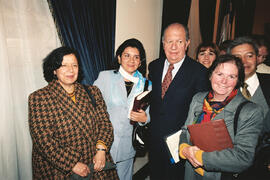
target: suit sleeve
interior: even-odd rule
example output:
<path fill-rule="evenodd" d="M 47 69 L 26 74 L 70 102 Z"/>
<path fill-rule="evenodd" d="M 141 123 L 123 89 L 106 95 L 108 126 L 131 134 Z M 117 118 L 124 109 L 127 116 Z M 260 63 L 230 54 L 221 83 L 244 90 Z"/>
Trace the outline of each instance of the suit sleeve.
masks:
<path fill-rule="evenodd" d="M 211 86 L 210 87 L 210 82 L 208 78 L 208 73 L 206 68 L 202 68 L 199 72 L 201 73 L 197 73 L 197 82 L 195 88 L 196 88 L 196 92 L 200 92 L 209 91 Z"/>
<path fill-rule="evenodd" d="M 190 105 L 188 114 L 187 119 L 181 129 L 182 129 L 182 132 L 180 136 L 180 143 L 178 144 L 187 143 L 189 142 L 189 139 L 187 125 L 192 124 L 192 123 L 194 119 L 194 114 L 195 104 L 196 100 L 200 93 L 199 94 L 195 94 L 192 100 Z"/>
<path fill-rule="evenodd" d="M 55 119 L 48 98 L 41 98 L 44 97 L 37 93 L 29 95 L 29 102 L 28 100 L 29 108 L 29 121 L 30 131 L 33 143 L 33 151 L 35 151 L 53 166 L 58 169 L 65 173 L 70 172 L 75 165 L 80 159 L 80 153 L 75 149 L 69 146 L 60 143 L 54 136 L 54 121 Z"/>
<path fill-rule="evenodd" d="M 152 66 L 153 66 L 151 62 L 148 67 L 149 72 L 148 77 L 149 80 L 152 81 Z"/>
<path fill-rule="evenodd" d="M 97 122 L 99 130 L 97 140 L 100 140 L 104 142 L 108 149 L 110 149 L 111 146 L 113 141 L 113 129 L 112 124 L 109 119 L 109 114 L 108 114 L 106 105 L 102 95 L 101 92 L 98 87 L 94 86 L 92 86 L 91 91 L 94 96 L 97 105 L 96 108 L 97 115 L 98 119 Z"/>

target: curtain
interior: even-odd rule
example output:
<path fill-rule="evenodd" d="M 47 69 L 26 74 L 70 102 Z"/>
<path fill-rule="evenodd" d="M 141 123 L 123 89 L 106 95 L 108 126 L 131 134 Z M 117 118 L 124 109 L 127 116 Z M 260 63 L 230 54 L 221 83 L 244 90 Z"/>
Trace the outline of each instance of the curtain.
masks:
<path fill-rule="evenodd" d="M 99 72 L 102 70 L 109 69 L 112 64 L 114 55 L 115 33 L 115 18 L 116 0 L 71 0 L 48 0 L 60 35 L 62 40 L 62 43 L 75 49 L 79 52 L 84 74 L 83 84 L 92 84 L 97 77 Z"/>
<path fill-rule="evenodd" d="M 216 23 L 214 28 L 215 34 L 213 34 L 213 41 L 218 45 L 219 45 L 226 40 L 230 40 L 234 39 L 235 31 L 235 6 L 233 0 L 218 0 L 217 3 L 216 10 L 216 14 L 217 16 L 215 17 Z"/>
<path fill-rule="evenodd" d="M 28 110 L 27 106 L 28 96 L 33 91 L 46 85 L 45 81 L 42 74 L 42 59 L 46 56 L 48 52 L 60 45 L 52 18 L 46 0 L 0 0 L 0 80 L 1 83 L 0 94 L 1 103 L 0 106 L 0 177 L 4 180 L 18 180 L 16 179 L 28 180 L 32 180 L 31 161 L 31 139 L 28 126 Z"/>
<path fill-rule="evenodd" d="M 202 41 L 204 41 L 211 42 L 213 38 L 213 34 L 214 26 L 215 16 L 216 0 L 207 0 L 207 4 L 205 1 L 199 1 L 199 9 L 200 25 L 200 29 L 202 37 Z"/>
<path fill-rule="evenodd" d="M 232 0 L 236 11 L 235 30 L 235 37 L 250 35 L 252 34 L 252 33 L 254 18 L 256 4 L 256 0 Z"/>
<path fill-rule="evenodd" d="M 256 0 L 218 0 L 220 3 L 219 7 L 216 11 L 218 12 L 218 17 L 216 17 L 218 20 L 217 26 L 215 28 L 216 34 L 213 35 L 213 36 L 214 42 L 216 38 L 216 43 L 219 44 L 224 41 L 228 39 L 233 39 L 236 37 L 242 36 L 251 35 L 254 21 L 254 17 L 256 2 Z"/>
<path fill-rule="evenodd" d="M 196 59 L 196 50 L 198 46 L 201 42 L 202 40 L 200 28 L 199 11 L 199 0 L 192 0 L 191 4 L 189 17 L 188 21 L 188 25 L 190 36 L 190 44 L 188 50 L 188 54 L 191 58 Z"/>

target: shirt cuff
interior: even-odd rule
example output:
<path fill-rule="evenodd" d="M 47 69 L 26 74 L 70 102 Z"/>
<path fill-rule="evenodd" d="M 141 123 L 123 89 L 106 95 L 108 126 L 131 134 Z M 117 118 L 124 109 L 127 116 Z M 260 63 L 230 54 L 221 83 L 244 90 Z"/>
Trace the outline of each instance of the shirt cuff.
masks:
<path fill-rule="evenodd" d="M 202 166 L 203 164 L 202 155 L 204 151 L 200 150 L 195 153 L 195 157 L 201 164 L 202 162 Z M 195 171 L 202 176 L 204 175 L 204 169 L 202 168 L 196 168 Z"/>
<path fill-rule="evenodd" d="M 204 176 L 204 169 L 202 168 L 196 168 L 195 171 L 195 173 L 196 171 L 199 175 Z"/>
<path fill-rule="evenodd" d="M 179 155 L 182 159 L 186 159 L 186 157 L 182 154 L 182 150 L 186 147 L 190 147 L 190 145 L 186 143 L 182 143 L 181 145 L 180 143 L 179 150 Z"/>
<path fill-rule="evenodd" d="M 204 151 L 200 150 L 195 153 L 195 157 L 199 162 L 203 164 L 202 155 Z"/>
<path fill-rule="evenodd" d="M 98 140 L 96 146 L 96 148 L 99 148 L 98 145 L 102 145 L 104 149 L 105 148 L 107 151 L 107 147 L 104 141 L 100 140 Z"/>

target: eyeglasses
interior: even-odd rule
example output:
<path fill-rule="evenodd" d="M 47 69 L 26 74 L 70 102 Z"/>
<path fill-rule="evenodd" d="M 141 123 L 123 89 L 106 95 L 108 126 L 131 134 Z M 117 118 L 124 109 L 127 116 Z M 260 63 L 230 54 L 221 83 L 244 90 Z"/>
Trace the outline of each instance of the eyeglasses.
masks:
<path fill-rule="evenodd" d="M 140 56 L 139 55 L 135 55 L 133 56 L 127 53 L 123 53 L 122 58 L 122 59 L 127 60 L 141 61 L 140 60 Z"/>
<path fill-rule="evenodd" d="M 267 59 L 267 55 L 260 55 L 260 54 L 256 57 L 261 58 L 264 60 Z"/>

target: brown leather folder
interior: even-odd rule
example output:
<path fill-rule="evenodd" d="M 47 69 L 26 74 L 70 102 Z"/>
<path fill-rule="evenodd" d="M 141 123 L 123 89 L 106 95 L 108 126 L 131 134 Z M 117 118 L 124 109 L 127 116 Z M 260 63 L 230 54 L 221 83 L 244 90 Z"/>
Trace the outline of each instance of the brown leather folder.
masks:
<path fill-rule="evenodd" d="M 228 148 L 233 148 L 233 146 L 232 141 L 225 123 L 223 119 L 217 119 L 219 120 L 214 120 L 207 122 L 198 124 L 188 125 L 187 127 L 190 134 L 191 140 L 191 142 L 202 150 L 206 152 L 219 151 Z"/>
<path fill-rule="evenodd" d="M 151 91 L 147 90 L 148 91 L 145 91 L 141 93 L 134 98 L 134 102 L 133 104 L 132 111 L 139 112 L 140 109 L 146 110 L 149 105 L 151 98 Z"/>

